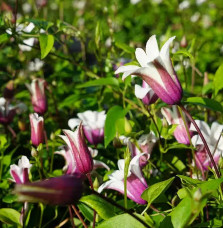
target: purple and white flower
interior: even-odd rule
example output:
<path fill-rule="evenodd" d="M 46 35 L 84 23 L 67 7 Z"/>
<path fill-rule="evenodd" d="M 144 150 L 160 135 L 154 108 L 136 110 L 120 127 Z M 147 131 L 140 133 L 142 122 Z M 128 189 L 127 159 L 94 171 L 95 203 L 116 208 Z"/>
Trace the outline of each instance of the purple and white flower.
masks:
<path fill-rule="evenodd" d="M 30 169 L 32 166 L 29 161 L 29 160 L 26 156 L 22 156 L 20 160 L 19 158 L 18 165 L 12 164 L 14 165 L 10 165 L 10 173 L 13 178 L 14 182 L 16 182 L 18 184 L 26 183 L 29 182 L 29 175 Z"/>
<path fill-rule="evenodd" d="M 5 98 L 1 97 L 0 100 L 0 123 L 2 124 L 6 124 L 6 125 L 12 122 L 13 119 L 16 113 L 16 109 L 17 107 L 10 105 Z"/>
<path fill-rule="evenodd" d="M 70 171 L 73 172 L 77 169 L 78 172 L 82 174 L 86 174 L 90 173 L 93 169 L 93 160 L 90 152 L 85 141 L 84 135 L 83 132 L 83 127 L 81 123 L 79 126 L 74 132 L 69 130 L 63 130 L 63 131 L 65 135 L 60 135 L 60 136 L 66 143 L 69 149 L 69 155 L 67 155 L 67 158 L 72 159 L 72 162 L 70 164 Z M 75 164 L 76 168 L 74 169 L 73 165 Z"/>
<path fill-rule="evenodd" d="M 215 162 L 218 163 L 219 160 L 222 155 L 223 151 L 223 136 L 222 138 L 223 125 L 220 124 L 216 122 L 212 122 L 211 129 L 206 122 L 199 120 L 195 120 L 195 121 L 202 133 L 206 141 L 211 152 Z M 208 170 L 208 167 L 212 167 L 212 165 L 209 157 L 206 151 L 202 141 L 199 135 L 194 135 L 191 140 L 192 140 L 192 144 L 197 148 L 196 157 L 195 156 L 196 162 L 196 164 L 198 168 L 205 171 Z M 191 124 L 190 130 L 192 131 L 196 131 L 195 127 Z"/>
<path fill-rule="evenodd" d="M 63 168 L 64 171 L 66 171 L 66 174 L 71 174 L 71 175 L 76 173 L 80 173 L 77 168 L 74 155 L 70 149 L 66 146 L 62 146 L 61 150 L 55 152 L 55 154 L 58 154 L 63 156 L 65 160 L 66 163 L 64 167 Z M 97 160 L 93 160 L 93 170 L 99 168 L 104 168 L 108 170 L 110 170 L 110 169 L 106 164 L 102 162 Z M 89 147 L 88 148 L 91 154 L 92 158 L 96 157 L 98 153 L 99 152 L 95 149 L 93 149 Z"/>
<path fill-rule="evenodd" d="M 185 127 L 184 122 L 178 110 L 176 105 L 172 105 L 172 110 L 168 108 L 162 108 L 161 111 L 163 115 L 166 119 L 169 125 L 174 125 L 174 124 L 178 125 L 174 131 L 174 135 L 176 139 L 178 142 L 186 145 L 190 145 L 190 141 L 188 137 L 187 131 Z M 190 127 L 190 122 L 189 122 L 184 114 L 183 112 L 183 114 L 188 126 L 189 129 Z M 189 131 L 191 138 L 193 134 L 193 132 L 192 131 Z"/>
<path fill-rule="evenodd" d="M 139 204 L 146 204 L 146 201 L 141 198 L 141 194 L 142 194 L 144 190 L 148 188 L 148 186 L 144 177 L 143 176 L 139 163 L 140 157 L 145 154 L 141 154 L 136 156 L 131 160 L 129 167 L 127 179 L 127 197 Z M 105 189 L 111 189 L 119 192 L 124 195 L 124 174 L 125 160 L 121 158 L 118 162 L 118 166 L 119 170 L 114 171 L 109 177 L 110 180 L 106 182 L 99 187 L 98 192 L 100 193 Z"/>
<path fill-rule="evenodd" d="M 135 75 L 141 77 L 165 103 L 170 104 L 175 104 L 179 103 L 182 97 L 182 88 L 174 69 L 169 55 L 169 49 L 170 45 L 175 38 L 175 37 L 170 38 L 162 47 L 161 52 L 159 50 L 155 34 L 147 41 L 146 48 L 146 53 L 142 48 L 137 48 L 135 54 L 138 61 L 141 67 L 134 65 L 120 66 L 115 72 L 115 74 L 124 73 L 122 79 L 124 80 L 127 76 L 131 75 Z"/>
<path fill-rule="evenodd" d="M 77 114 L 78 118 L 73 118 L 68 121 L 68 125 L 72 130 L 82 122 L 83 123 L 83 127 L 84 133 L 87 139 L 91 144 L 96 145 L 102 142 L 103 142 L 104 136 L 104 127 L 106 116 L 105 111 L 98 112 L 96 111 L 91 111 L 89 110 L 82 113 L 79 113 Z"/>
<path fill-rule="evenodd" d="M 158 98 L 158 97 L 154 92 L 150 86 L 144 81 L 143 80 L 142 86 L 139 85 L 135 85 L 135 96 L 140 99 L 142 99 L 142 101 L 145 105 L 149 105 L 155 103 Z"/>
<path fill-rule="evenodd" d="M 31 99 L 34 111 L 42 115 L 46 112 L 48 107 L 47 104 L 47 100 L 45 92 L 46 86 L 47 88 L 47 83 L 44 79 L 38 78 L 39 79 L 34 79 L 31 84 L 32 85 L 26 84 L 26 85 L 29 90 L 31 95 Z"/>
<path fill-rule="evenodd" d="M 44 121 L 43 117 L 37 115 L 39 114 L 35 113 L 29 115 L 31 127 L 31 141 L 34 146 L 38 146 L 39 144 L 44 143 Z"/>

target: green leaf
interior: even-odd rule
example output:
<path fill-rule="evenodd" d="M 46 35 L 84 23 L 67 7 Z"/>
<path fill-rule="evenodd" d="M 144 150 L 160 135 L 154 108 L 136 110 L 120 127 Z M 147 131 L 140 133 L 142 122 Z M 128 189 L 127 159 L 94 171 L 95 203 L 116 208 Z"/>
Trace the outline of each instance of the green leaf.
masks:
<path fill-rule="evenodd" d="M 212 99 L 205 98 L 199 97 L 191 97 L 187 99 L 186 102 L 187 103 L 198 105 L 212 110 L 215 111 L 223 112 L 223 110 L 222 105 L 218 102 Z"/>
<path fill-rule="evenodd" d="M 143 192 L 141 197 L 148 202 L 148 206 L 149 205 L 161 194 L 168 189 L 171 184 L 173 181 L 175 177 L 173 177 L 169 179 L 168 180 L 157 183 L 153 185 L 148 188 Z"/>
<path fill-rule="evenodd" d="M 171 220 L 174 228 L 182 228 L 186 226 L 189 223 L 191 215 L 192 201 L 193 200 L 189 197 L 185 197 L 177 206 L 177 207 L 174 208 L 173 212 L 171 212 Z"/>
<path fill-rule="evenodd" d="M 133 217 L 128 214 L 120 214 L 122 215 L 118 215 L 100 224 L 97 228 L 130 228 L 144 228 L 145 226 L 137 220 L 133 218 Z"/>
<path fill-rule="evenodd" d="M 223 64 L 221 64 L 217 70 L 214 77 L 214 82 L 213 80 L 214 84 L 215 94 L 216 96 L 220 90 L 223 89 Z"/>
<path fill-rule="evenodd" d="M 171 164 L 175 166 L 181 173 L 186 167 L 183 162 L 178 158 L 180 157 L 174 156 L 171 162 Z"/>
<path fill-rule="evenodd" d="M 21 227 L 20 220 L 19 222 L 20 218 L 20 213 L 17 211 L 13 209 L 9 208 L 1 208 L 0 211 L 0 221 L 4 223 L 12 225 L 16 225 L 20 227 Z"/>
<path fill-rule="evenodd" d="M 217 190 L 222 182 L 223 182 L 223 178 L 218 179 L 210 180 L 203 182 L 202 182 L 199 184 L 198 185 L 199 189 L 200 188 L 202 195 L 204 195 L 210 193 L 211 193 Z"/>
<path fill-rule="evenodd" d="M 55 24 L 52 22 L 50 22 L 38 19 L 28 19 L 27 21 L 31 22 L 37 27 L 40 29 L 43 28 L 41 29 L 47 30 L 52 26 Z"/>
<path fill-rule="evenodd" d="M 7 33 L 3 33 L 5 34 L 0 35 L 0 44 L 1 44 L 8 40 L 9 38 L 8 34 Z"/>
<path fill-rule="evenodd" d="M 207 222 L 202 223 L 193 225 L 193 227 L 197 227 L 210 228 L 214 228 L 212 227 L 216 228 L 221 227 L 223 226 L 223 224 L 222 220 L 216 219 L 212 219 L 214 220 L 211 220 Z"/>
<path fill-rule="evenodd" d="M 54 36 L 49 34 L 50 35 L 44 34 L 40 34 L 39 38 L 41 53 L 41 59 L 45 58 L 51 50 L 54 44 Z"/>
<path fill-rule="evenodd" d="M 103 199 L 98 196 L 94 195 L 89 195 L 81 198 L 80 201 L 84 203 L 95 210 L 99 215 L 101 217 L 105 220 L 106 220 L 116 215 L 115 213 L 114 206 L 109 203 Z"/>
<path fill-rule="evenodd" d="M 113 106 L 108 112 L 106 117 L 105 126 L 105 147 L 112 141 L 116 134 L 116 123 L 118 119 L 122 118 L 127 114 L 128 110 L 126 109 L 124 109 L 120 106 Z"/>
<path fill-rule="evenodd" d="M 211 93 L 214 87 L 213 86 L 213 82 L 209 82 L 209 83 L 203 86 L 202 91 L 202 95 L 207 95 L 205 94 Z"/>
<path fill-rule="evenodd" d="M 90 222 L 93 221 L 94 215 L 94 213 L 92 209 L 83 203 L 79 202 L 81 203 L 78 203 L 78 207 L 86 219 L 88 219 Z"/>
<path fill-rule="evenodd" d="M 202 183 L 203 182 L 197 179 L 193 179 L 189 177 L 181 175 L 177 175 L 181 180 L 182 184 L 183 183 L 187 182 L 186 183 L 194 186 L 198 186 L 196 185 Z"/>
<path fill-rule="evenodd" d="M 119 83 L 117 79 L 112 77 L 107 77 L 109 78 L 102 78 L 94 80 L 89 81 L 81 84 L 75 87 L 78 88 L 83 88 L 95 86 L 101 86 L 108 85 L 115 86 L 119 86 Z"/>
<path fill-rule="evenodd" d="M 123 50 L 124 52 L 129 53 L 131 54 L 135 52 L 135 49 L 123 43 L 119 42 L 115 42 L 115 45 L 119 48 Z"/>

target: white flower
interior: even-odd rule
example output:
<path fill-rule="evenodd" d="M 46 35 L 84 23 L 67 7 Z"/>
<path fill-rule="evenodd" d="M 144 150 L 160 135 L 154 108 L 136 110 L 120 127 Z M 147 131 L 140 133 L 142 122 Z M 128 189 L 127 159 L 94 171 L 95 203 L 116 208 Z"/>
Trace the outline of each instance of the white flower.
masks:
<path fill-rule="evenodd" d="M 216 145 L 217 147 L 215 153 L 218 154 L 222 155 L 223 151 L 223 138 L 221 134 L 222 134 L 223 129 L 223 125 L 220 124 L 216 122 L 212 122 L 211 129 L 206 122 L 198 120 L 195 120 L 195 121 L 202 133 L 208 145 L 211 152 L 213 153 L 215 149 Z M 192 138 L 192 142 L 195 147 L 199 145 L 203 145 L 203 141 L 201 139 L 199 135 L 194 135 Z M 190 130 L 195 131 L 196 131 L 195 127 L 191 123 Z"/>
<path fill-rule="evenodd" d="M 189 8 L 190 4 L 191 3 L 187 0 L 185 0 L 179 4 L 179 9 L 182 10 Z"/>

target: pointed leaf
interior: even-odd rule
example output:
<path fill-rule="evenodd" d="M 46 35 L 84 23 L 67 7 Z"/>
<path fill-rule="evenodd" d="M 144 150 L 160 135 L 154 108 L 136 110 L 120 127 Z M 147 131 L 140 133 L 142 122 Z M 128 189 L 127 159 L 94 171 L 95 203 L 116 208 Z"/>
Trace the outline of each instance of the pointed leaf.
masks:
<path fill-rule="evenodd" d="M 149 205 L 161 194 L 168 189 L 171 184 L 173 181 L 175 177 L 173 177 L 169 179 L 168 180 L 157 183 L 153 185 L 148 188 L 143 192 L 141 197 L 148 202 L 148 206 Z"/>
<path fill-rule="evenodd" d="M 16 225 L 20 227 L 21 227 L 20 220 L 19 222 L 20 217 L 20 213 L 17 211 L 13 209 L 9 208 L 1 208 L 0 211 L 0 221 L 2 221 L 4 223 L 12 225 Z"/>
<path fill-rule="evenodd" d="M 122 215 L 118 215 L 100 224 L 97 228 L 116 228 L 120 227 L 121 228 L 144 228 L 145 226 L 137 220 L 135 219 L 131 216 L 127 214 L 120 214 Z"/>
<path fill-rule="evenodd" d="M 119 106 L 113 106 L 108 112 L 106 117 L 105 126 L 105 147 L 112 141 L 116 134 L 116 123 L 118 119 L 122 118 L 127 114 L 128 110 L 123 108 Z"/>
<path fill-rule="evenodd" d="M 95 195 L 89 195 L 81 198 L 80 201 L 84 203 L 95 210 L 99 215 L 101 217 L 106 220 L 116 215 L 114 210 L 116 209 L 109 203 L 103 199 Z"/>
<path fill-rule="evenodd" d="M 44 34 L 40 34 L 39 38 L 41 53 L 41 59 L 45 58 L 51 50 L 54 44 L 54 36 L 49 34 L 50 35 Z"/>
<path fill-rule="evenodd" d="M 217 95 L 220 90 L 223 89 L 223 64 L 221 64 L 217 70 L 214 77 L 214 83 L 215 95 Z"/>

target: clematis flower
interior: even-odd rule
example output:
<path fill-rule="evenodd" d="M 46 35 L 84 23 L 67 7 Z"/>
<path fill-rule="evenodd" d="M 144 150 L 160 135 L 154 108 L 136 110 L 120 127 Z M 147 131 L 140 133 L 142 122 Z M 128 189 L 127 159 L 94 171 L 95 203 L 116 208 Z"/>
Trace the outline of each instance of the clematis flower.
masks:
<path fill-rule="evenodd" d="M 10 173 L 13 178 L 14 182 L 16 182 L 18 184 L 25 183 L 29 182 L 29 175 L 30 169 L 32 166 L 29 161 L 29 160 L 26 156 L 22 156 L 20 160 L 19 158 L 18 165 L 12 164 L 14 165 L 10 165 Z"/>
<path fill-rule="evenodd" d="M 161 112 L 166 119 L 169 125 L 174 125 L 174 124 L 178 125 L 174 131 L 174 135 L 176 139 L 178 142 L 186 145 L 190 145 L 190 141 L 188 137 L 187 131 L 184 124 L 183 120 L 177 108 L 177 106 L 173 105 L 172 108 L 172 110 L 168 108 L 163 108 L 162 107 Z M 190 127 L 190 121 L 189 123 L 186 117 L 183 112 L 184 117 L 187 122 L 188 127 Z M 193 132 L 189 130 L 190 135 L 192 138 Z"/>
<path fill-rule="evenodd" d="M 77 175 L 65 175 L 58 177 L 47 179 L 42 181 L 38 181 L 31 183 L 21 184 L 17 184 L 14 191 L 18 196 L 18 201 L 25 202 L 34 202 L 38 203 L 41 202 L 45 204 L 58 205 L 70 205 L 76 203 L 80 198 L 82 194 L 83 190 L 83 176 Z"/>
<path fill-rule="evenodd" d="M 86 144 L 85 139 L 83 133 L 83 127 L 81 123 L 78 128 L 74 132 L 69 130 L 63 130 L 63 131 L 65 135 L 60 135 L 60 136 L 66 143 L 70 151 L 69 154 L 68 158 L 69 158 L 73 159 L 72 160 L 71 166 L 72 165 L 76 164 L 76 169 L 82 174 L 87 174 L 91 172 L 93 168 L 93 160 L 91 156 L 90 152 Z M 72 167 L 71 170 L 75 171 Z"/>
<path fill-rule="evenodd" d="M 34 79 L 31 84 L 31 85 L 26 84 L 26 85 L 29 90 L 31 94 L 31 98 L 34 111 L 42 115 L 46 112 L 48 107 L 47 106 L 47 99 L 45 93 L 45 89 L 47 86 L 46 80 L 38 78 L 40 79 Z"/>
<path fill-rule="evenodd" d="M 8 103 L 5 98 L 1 97 L 0 100 L 0 123 L 6 125 L 12 122 L 13 119 L 16 113 L 16 107 L 13 106 Z"/>
<path fill-rule="evenodd" d="M 127 76 L 132 75 L 136 75 L 140 77 L 148 84 L 161 100 L 168 104 L 175 104 L 179 103 L 182 97 L 182 88 L 172 65 L 169 54 L 169 47 L 172 42 L 175 38 L 175 37 L 170 38 L 162 47 L 161 51 L 159 51 L 158 46 L 155 34 L 147 41 L 146 48 L 146 53 L 142 48 L 137 48 L 135 54 L 138 61 L 141 67 L 134 65 L 122 66 L 118 68 L 115 72 L 115 74 L 124 73 L 122 79 L 124 80 Z"/>
<path fill-rule="evenodd" d="M 77 114 L 78 118 L 73 118 L 68 121 L 68 125 L 72 130 L 82 122 L 83 122 L 83 130 L 86 137 L 90 144 L 96 145 L 102 142 L 104 138 L 104 127 L 106 116 L 105 111 L 98 112 L 96 111 L 91 111 L 89 110 L 82 113 L 79 113 Z"/>
<path fill-rule="evenodd" d="M 29 115 L 31 127 L 31 139 L 32 143 L 34 146 L 38 146 L 40 143 L 44 143 L 44 121 L 43 117 L 37 115 L 39 114 L 35 113 Z"/>
<path fill-rule="evenodd" d="M 211 129 L 206 122 L 198 120 L 195 120 L 195 121 L 202 133 L 206 141 L 213 156 L 215 163 L 218 163 L 219 160 L 222 155 L 223 151 L 223 138 L 222 136 L 223 126 L 216 122 L 212 122 Z M 208 170 L 208 167 L 212 167 L 212 165 L 209 157 L 201 139 L 199 135 L 194 135 L 191 140 L 192 140 L 192 144 L 197 148 L 196 157 L 196 164 L 199 169 L 204 171 Z M 196 131 L 195 127 L 191 124 L 190 130 L 192 131 Z"/>
<path fill-rule="evenodd" d="M 142 99 L 142 101 L 145 105 L 149 105 L 155 103 L 158 98 L 158 97 L 154 92 L 150 86 L 144 81 L 143 80 L 142 87 L 139 85 L 135 85 L 135 95 L 137 98 Z"/>
<path fill-rule="evenodd" d="M 140 163 L 139 161 L 140 167 L 144 167 L 147 163 L 149 158 L 156 143 L 158 138 L 155 135 L 153 131 L 152 131 L 148 134 L 143 134 L 137 141 L 137 147 L 135 143 L 133 143 L 129 137 L 121 136 L 120 135 L 120 139 L 124 145 L 127 145 L 131 154 L 131 157 L 134 158 L 134 157 L 143 153 L 144 153 L 144 155 L 140 157 Z"/>
<path fill-rule="evenodd" d="M 74 155 L 70 149 L 66 146 L 63 146 L 61 149 L 61 150 L 55 152 L 55 154 L 58 154 L 63 156 L 66 162 L 66 164 L 63 168 L 64 171 L 66 171 L 66 174 L 71 174 L 71 175 L 76 173 L 80 173 L 77 168 Z M 110 170 L 110 169 L 106 164 L 102 162 L 97 160 L 93 160 L 93 169 L 102 168 L 106 168 L 104 169 Z M 92 158 L 96 157 L 98 153 L 99 152 L 95 149 L 93 149 L 89 147 L 88 148 L 91 154 Z"/>
<path fill-rule="evenodd" d="M 139 204 L 146 204 L 146 201 L 141 198 L 141 195 L 143 192 L 148 186 L 144 177 L 143 177 L 141 169 L 139 165 L 139 161 L 140 157 L 144 154 L 142 154 L 135 156 L 131 161 L 129 167 L 128 175 L 127 180 L 127 197 Z M 99 187 L 98 192 L 100 193 L 105 189 L 110 189 L 115 190 L 121 193 L 122 194 L 124 194 L 124 171 L 125 161 L 126 160 L 122 159 L 118 161 L 118 166 L 119 170 L 114 171 L 109 177 L 110 180 L 106 182 Z"/>

